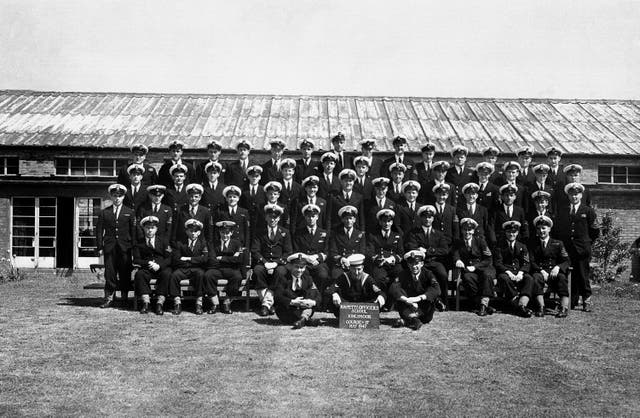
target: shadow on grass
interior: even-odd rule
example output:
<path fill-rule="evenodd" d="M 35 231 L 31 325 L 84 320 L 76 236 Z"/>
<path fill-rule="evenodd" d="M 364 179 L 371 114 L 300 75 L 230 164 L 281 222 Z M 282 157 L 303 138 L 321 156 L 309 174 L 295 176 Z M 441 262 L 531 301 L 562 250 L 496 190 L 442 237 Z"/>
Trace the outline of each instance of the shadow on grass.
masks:
<path fill-rule="evenodd" d="M 75 298 L 64 298 L 56 305 L 61 306 L 68 306 L 89 307 L 99 307 L 104 300 L 104 298 L 98 297 L 79 297 Z"/>

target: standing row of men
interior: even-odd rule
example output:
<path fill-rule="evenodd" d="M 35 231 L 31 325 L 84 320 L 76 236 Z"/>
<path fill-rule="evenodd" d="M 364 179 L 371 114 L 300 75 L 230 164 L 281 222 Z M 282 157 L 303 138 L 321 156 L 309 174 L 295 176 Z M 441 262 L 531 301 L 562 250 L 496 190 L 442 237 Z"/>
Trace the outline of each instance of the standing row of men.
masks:
<path fill-rule="evenodd" d="M 518 152 L 518 161 L 505 162 L 502 173 L 495 169 L 497 149 L 486 149 L 485 161 L 476 165 L 474 170 L 466 167 L 467 149 L 459 146 L 451 150 L 452 162 L 433 161 L 436 146 L 427 143 L 422 149 L 423 161 L 417 164 L 405 158 L 408 142 L 399 136 L 393 140 L 395 154 L 382 162 L 372 152 L 375 141 L 362 141 L 363 154 L 350 159 L 344 152 L 344 136 L 338 134 L 333 140 L 334 150 L 321 155 L 319 163 L 310 159 L 315 145 L 307 140 L 299 142 L 302 158 L 296 161 L 282 157 L 284 143 L 277 140 L 271 143 L 271 159 L 262 165 L 253 164 L 249 157 L 251 145 L 244 140 L 237 144 L 238 160 L 225 164 L 218 160 L 222 147 L 214 141 L 208 147 L 209 159 L 194 167 L 181 159 L 183 144 L 177 141 L 170 145 L 171 159 L 157 172 L 144 161 L 146 146 L 133 146 L 134 161 L 120 172 L 114 191 L 123 192 L 122 202 L 102 212 L 97 245 L 105 254 L 106 277 L 127 277 L 127 245 L 111 245 L 126 237 L 115 228 L 115 240 L 105 234 L 104 225 L 120 219 L 121 206 L 123 219 L 132 219 L 131 244 L 146 237 L 143 219 L 152 216 L 159 236 L 173 249 L 189 238 L 186 222 L 193 219 L 200 223 L 206 248 L 219 248 L 224 225 L 218 222 L 232 222 L 231 235 L 240 245 L 239 268 L 253 267 L 255 283 L 262 300 L 261 315 L 274 313 L 275 291 L 291 269 L 285 268 L 289 256 L 297 250 L 313 261 L 305 269 L 320 292 L 334 299 L 331 292 L 341 277 L 349 272 L 349 256 L 365 255 L 363 263 L 380 291 L 393 295 L 392 286 L 408 264 L 403 257 L 407 251 L 423 251 L 423 267 L 434 275 L 444 297 L 433 300 L 436 307 L 446 309 L 446 270 L 455 266 L 464 270 L 471 259 L 465 262 L 455 248 L 467 238 L 468 225 L 474 225 L 472 236 L 485 246 L 480 252 L 494 254 L 508 239 L 515 224 L 518 228 L 517 242 L 530 247 L 541 239 L 536 219 L 560 220 L 553 234 L 563 240 L 574 269 L 574 304 L 581 295 L 586 310 L 590 310 L 590 290 L 588 284 L 588 264 L 591 242 L 597 234 L 595 214 L 591 208 L 588 190 L 578 183 L 581 167 L 574 164 L 563 168 L 558 164 L 561 152 L 554 148 L 547 152 L 547 162 L 531 166 L 532 148 L 526 148 Z M 479 314 L 491 313 L 487 301 L 489 290 L 467 280 L 470 292 L 481 296 Z M 416 246 L 416 233 L 424 229 L 436 231 L 434 238 L 427 232 L 428 246 Z M 504 277 L 492 272 L 498 270 L 495 255 L 486 275 L 490 281 Z M 514 283 L 522 282 L 521 275 L 501 271 Z M 518 298 L 521 314 L 527 313 L 528 299 Z M 424 214 L 433 214 L 431 224 L 427 227 Z M 106 305 L 115 286 L 108 285 Z M 470 252 L 486 264 L 486 257 Z M 535 295 L 522 286 L 530 299 Z"/>

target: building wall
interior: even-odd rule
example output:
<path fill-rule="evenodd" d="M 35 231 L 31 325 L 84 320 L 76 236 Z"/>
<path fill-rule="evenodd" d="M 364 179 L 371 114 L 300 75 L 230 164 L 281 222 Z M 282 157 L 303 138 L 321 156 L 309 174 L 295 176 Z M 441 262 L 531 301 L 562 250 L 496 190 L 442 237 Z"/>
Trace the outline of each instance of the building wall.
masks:
<path fill-rule="evenodd" d="M 2 237 L 0 240 L 0 258 L 7 257 L 10 255 L 9 252 L 11 244 L 9 239 L 10 235 L 10 199 L 5 197 L 0 197 L 0 236 Z"/>

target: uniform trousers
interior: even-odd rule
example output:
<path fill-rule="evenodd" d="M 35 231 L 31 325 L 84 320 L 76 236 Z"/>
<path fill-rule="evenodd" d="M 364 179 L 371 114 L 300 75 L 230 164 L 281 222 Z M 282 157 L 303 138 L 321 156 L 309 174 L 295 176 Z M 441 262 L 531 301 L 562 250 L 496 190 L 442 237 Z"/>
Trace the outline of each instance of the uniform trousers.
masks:
<path fill-rule="evenodd" d="M 227 283 L 225 287 L 225 293 L 229 296 L 235 296 L 239 294 L 239 290 L 242 280 L 242 275 L 240 270 L 236 268 L 226 267 L 219 268 L 212 268 L 207 270 L 204 275 L 203 286 L 203 293 L 208 296 L 215 297 L 218 293 L 217 287 L 220 280 L 227 280 Z"/>
<path fill-rule="evenodd" d="M 287 268 L 283 265 L 279 265 L 273 269 L 273 273 L 270 275 L 264 265 L 259 264 L 254 267 L 253 273 L 253 277 L 255 281 L 255 289 L 264 289 L 268 288 L 274 290 L 278 283 L 286 277 L 287 272 Z"/>
<path fill-rule="evenodd" d="M 474 272 L 464 271 L 462 273 L 462 280 L 465 289 L 470 296 L 479 298 L 486 297 L 493 297 L 493 281 L 486 275 L 484 271 L 476 269 Z"/>
<path fill-rule="evenodd" d="M 286 324 L 292 324 L 300 319 L 304 316 L 306 320 L 307 319 L 311 318 L 314 312 L 313 308 L 303 308 L 292 306 L 286 306 L 279 304 L 275 304 L 275 312 L 280 321 Z"/>
<path fill-rule="evenodd" d="M 572 279 L 571 286 L 572 302 L 573 306 L 577 303 L 579 295 L 583 297 L 583 300 L 591 296 L 592 292 L 590 284 L 590 268 L 591 254 L 578 254 L 578 253 L 573 246 L 568 246 L 568 252 L 573 270 L 572 271 Z"/>
<path fill-rule="evenodd" d="M 550 275 L 547 282 L 548 288 L 552 290 L 557 292 L 558 296 L 563 297 L 569 297 L 568 281 L 567 277 L 564 273 L 559 273 L 554 279 Z M 540 295 L 544 295 L 545 291 L 545 283 L 543 275 L 540 273 L 533 273 L 534 284 L 534 293 L 536 296 Z"/>
<path fill-rule="evenodd" d="M 448 294 L 448 274 L 447 270 L 443 264 L 437 261 L 425 261 L 423 269 L 424 268 L 429 271 L 434 275 L 439 286 L 441 291 L 440 296 L 441 299 L 446 302 Z"/>
<path fill-rule="evenodd" d="M 203 296 L 203 283 L 204 271 L 202 268 L 194 267 L 190 267 L 186 268 L 179 268 L 173 271 L 169 284 L 169 296 L 174 297 L 178 297 L 181 295 L 180 288 L 180 281 L 189 279 L 189 284 L 194 288 L 195 297 L 199 297 Z"/>
<path fill-rule="evenodd" d="M 400 316 L 405 322 L 409 322 L 412 318 L 418 317 L 422 323 L 429 323 L 433 319 L 435 308 L 434 304 L 426 300 L 425 300 L 418 303 L 418 308 L 414 308 L 414 307 L 408 304 L 401 302 L 395 302 Z"/>
<path fill-rule="evenodd" d="M 136 296 L 149 295 L 152 293 L 150 285 L 150 279 L 156 279 L 156 291 L 157 295 L 167 296 L 168 288 L 172 273 L 170 268 L 162 268 L 158 271 L 154 271 L 147 269 L 140 268 L 135 274 L 134 281 Z"/>
<path fill-rule="evenodd" d="M 394 265 L 374 266 L 371 270 L 371 274 L 374 284 L 382 289 L 386 291 L 395 278 L 399 276 L 402 271 L 402 267 L 399 263 Z"/>
<path fill-rule="evenodd" d="M 105 277 L 105 294 L 110 295 L 118 289 L 124 292 L 128 292 L 130 290 L 131 258 L 130 250 L 122 250 L 119 245 L 115 245 L 112 251 L 104 253 Z"/>
<path fill-rule="evenodd" d="M 518 296 L 520 297 L 525 296 L 531 298 L 533 297 L 534 281 L 532 276 L 524 272 L 522 278 L 519 282 L 512 281 L 506 273 L 501 273 L 497 276 L 499 292 L 505 299 L 509 301 Z"/>

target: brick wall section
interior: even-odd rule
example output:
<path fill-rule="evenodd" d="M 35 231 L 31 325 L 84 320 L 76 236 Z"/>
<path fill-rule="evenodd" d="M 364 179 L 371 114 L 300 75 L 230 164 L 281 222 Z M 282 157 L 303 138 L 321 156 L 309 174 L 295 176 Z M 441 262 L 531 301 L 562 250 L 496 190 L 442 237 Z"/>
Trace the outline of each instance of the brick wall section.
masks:
<path fill-rule="evenodd" d="M 629 242 L 633 242 L 640 237 L 640 193 L 622 193 L 598 192 L 593 194 L 593 206 L 596 207 L 599 217 L 601 217 L 605 211 L 610 210 L 614 211 L 614 216 L 616 223 L 622 227 L 621 236 L 624 241 Z"/>
<path fill-rule="evenodd" d="M 11 243 L 9 239 L 11 231 L 10 230 L 10 198 L 0 198 L 0 237 L 2 237 L 0 240 L 0 258 L 4 257 L 8 257 L 9 253 L 7 252 L 10 248 Z"/>

